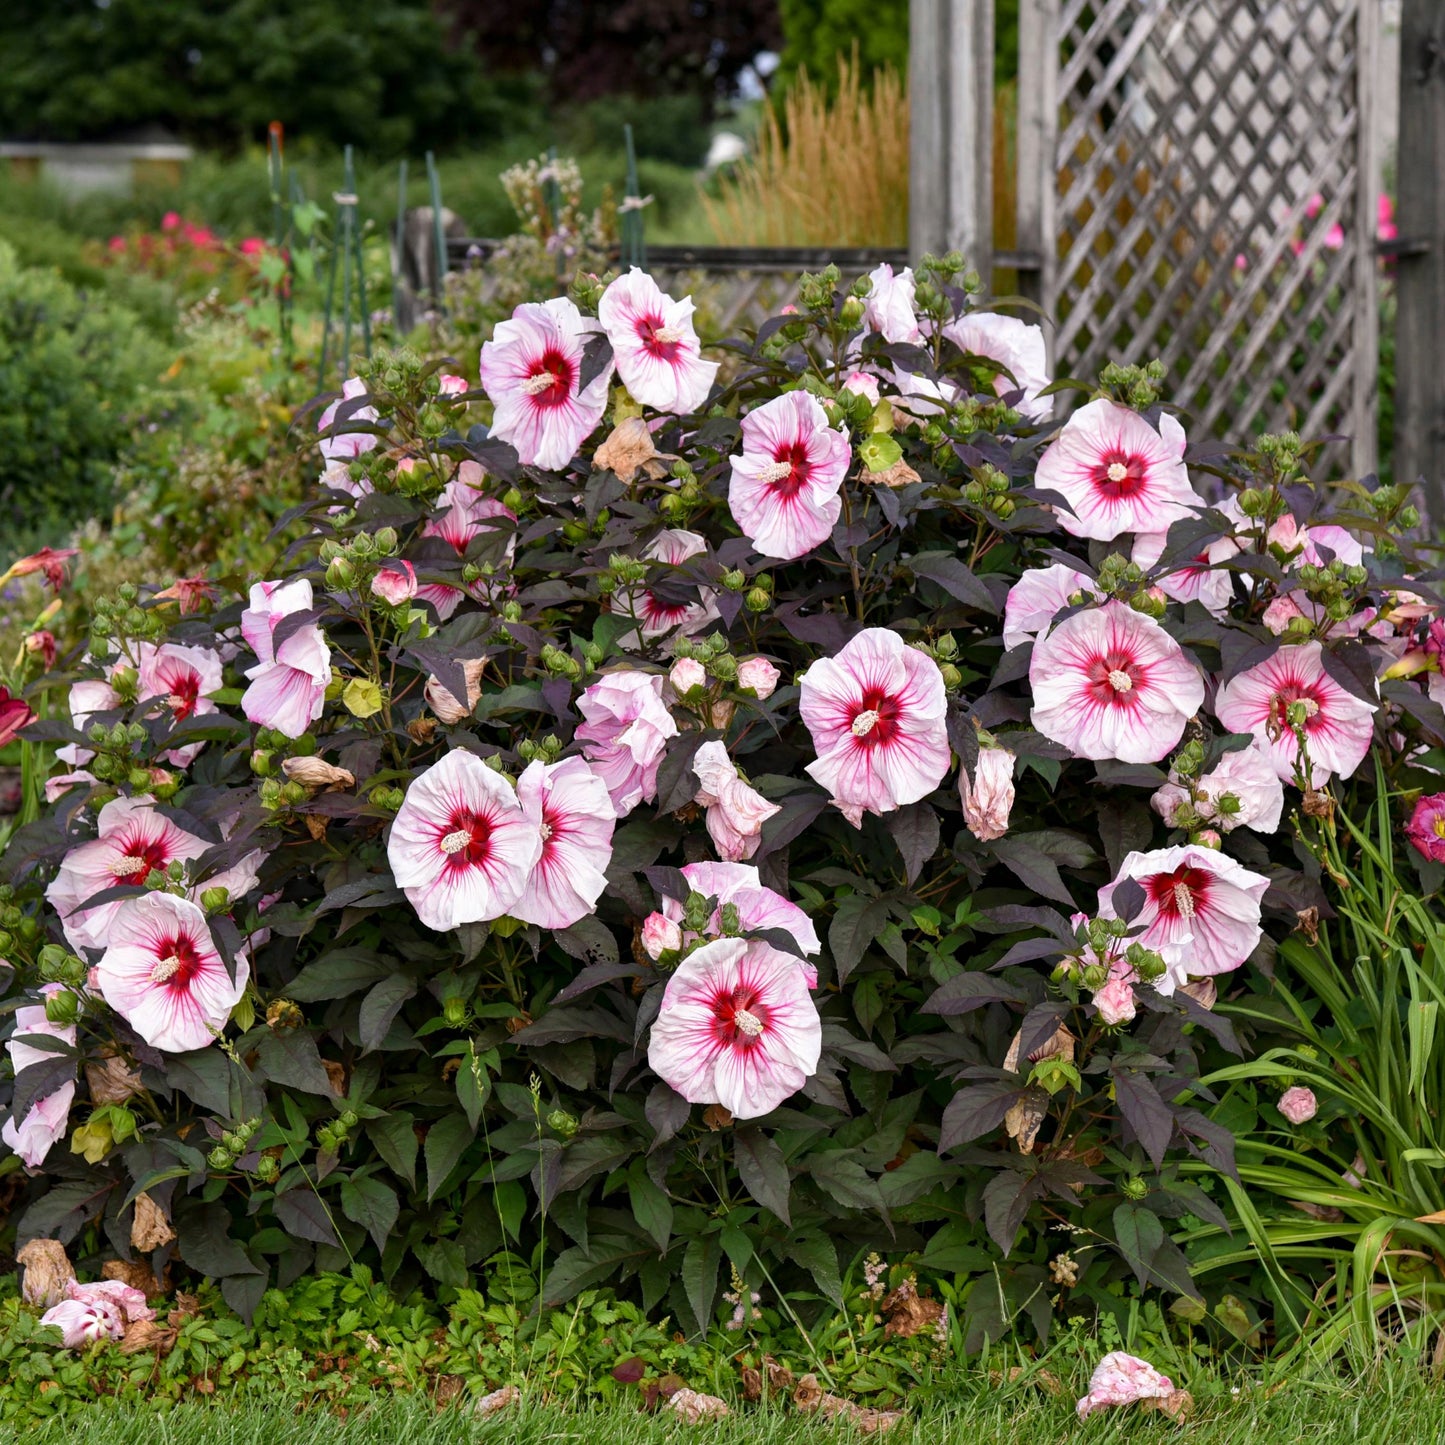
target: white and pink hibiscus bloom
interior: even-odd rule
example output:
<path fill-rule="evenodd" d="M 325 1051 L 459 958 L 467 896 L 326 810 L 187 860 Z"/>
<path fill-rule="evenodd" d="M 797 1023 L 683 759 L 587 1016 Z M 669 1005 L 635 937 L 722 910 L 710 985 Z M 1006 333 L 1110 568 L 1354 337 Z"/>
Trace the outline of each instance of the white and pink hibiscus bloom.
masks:
<path fill-rule="evenodd" d="M 656 798 L 657 774 L 668 740 L 679 733 L 676 722 L 663 702 L 664 676 L 628 670 L 604 675 L 587 688 L 577 704 L 585 720 L 574 733 L 589 763 L 607 786 L 617 818 L 625 816 L 639 804 Z"/>
<path fill-rule="evenodd" d="M 1130 878 L 1141 884 L 1145 900 L 1132 921 L 1136 941 L 1159 954 L 1166 964 L 1166 972 L 1155 985 L 1160 993 L 1170 994 L 1190 976 L 1211 976 L 1235 970 L 1245 962 L 1262 938 L 1261 903 L 1270 881 L 1214 849 L 1193 844 L 1127 854 L 1116 878 L 1099 891 L 1099 917 L 1115 919 L 1114 896 L 1121 883 Z"/>
<path fill-rule="evenodd" d="M 494 405 L 493 435 L 513 445 L 522 464 L 553 470 L 564 468 L 604 416 L 613 364 L 609 362 L 583 387 L 580 383 L 586 345 L 598 329 L 568 298 L 554 298 L 538 303 L 524 303 L 494 329 L 493 338 L 481 346 L 480 382 Z"/>
<path fill-rule="evenodd" d="M 692 764 L 700 785 L 694 801 L 706 809 L 706 825 L 709 835 L 723 860 L 736 863 L 752 857 L 760 844 L 762 824 L 780 811 L 779 806 L 768 802 L 742 778 L 721 741 L 710 741 L 698 748 Z"/>
<path fill-rule="evenodd" d="M 326 691 L 332 676 L 330 650 L 321 628 L 315 622 L 299 625 L 276 646 L 274 634 L 284 619 L 314 606 L 310 581 L 304 578 L 286 582 L 260 582 L 250 587 L 250 606 L 241 614 L 242 635 L 259 662 L 245 673 L 251 684 L 241 698 L 244 715 L 259 726 L 271 728 L 293 739 L 302 735 L 324 710 Z"/>
<path fill-rule="evenodd" d="M 916 312 L 916 281 L 913 269 L 906 267 L 896 273 L 890 263 L 882 263 L 869 274 L 871 289 L 865 300 L 863 323 L 865 330 L 880 334 L 887 343 L 917 343 L 923 338 Z"/>
<path fill-rule="evenodd" d="M 654 1072 L 690 1103 L 719 1104 L 740 1120 L 762 1117 L 800 1090 L 817 1070 L 821 1049 L 821 1020 L 797 960 L 760 940 L 722 937 L 691 952 L 670 976 L 649 1038 L 648 1061 Z"/>
<path fill-rule="evenodd" d="M 1205 505 L 1191 487 L 1183 457 L 1187 439 L 1181 426 L 1168 412 L 1161 415 L 1158 431 L 1134 410 L 1107 399 L 1098 399 L 1078 409 L 1039 459 L 1036 474 L 1037 487 L 1062 494 L 1069 508 L 1058 512 L 1059 523 L 1074 536 L 1110 541 L 1125 533 L 1164 533 L 1175 522 L 1195 514 Z"/>
<path fill-rule="evenodd" d="M 1349 566 L 1359 565 L 1369 548 L 1344 527 L 1329 523 L 1302 525 L 1291 513 L 1284 513 L 1270 527 L 1267 534 L 1267 542 L 1288 554 L 1293 553 L 1287 565 L 1292 570 L 1306 564 L 1320 566 L 1337 559 Z"/>
<path fill-rule="evenodd" d="M 250 969 L 243 952 L 234 957 L 234 978 L 217 950 L 202 908 L 188 900 L 157 892 L 122 901 L 109 927 L 106 950 L 95 970 L 95 981 L 106 1002 L 152 1047 L 177 1054 L 206 1047 L 224 1028 L 232 1010 L 244 994 Z"/>
<path fill-rule="evenodd" d="M 694 304 L 690 297 L 677 301 L 664 293 L 650 276 L 635 266 L 609 284 L 598 303 L 598 318 L 611 344 L 618 375 L 633 398 L 644 405 L 673 415 L 698 411 L 706 400 L 718 370 L 718 363 L 704 360 L 693 322 Z"/>
<path fill-rule="evenodd" d="M 379 414 L 375 407 L 369 405 L 351 410 L 342 424 L 343 430 L 330 437 L 322 437 L 319 444 L 322 455 L 329 464 L 347 463 L 359 456 L 376 448 L 380 437 L 369 431 L 351 431 L 343 429 L 354 425 L 373 424 L 379 422 Z M 322 413 L 317 424 L 319 432 L 324 432 L 337 424 L 338 414 L 343 405 L 368 395 L 366 383 L 356 376 L 344 381 L 342 396 L 328 405 Z M 328 479 L 332 471 L 328 466 Z"/>
<path fill-rule="evenodd" d="M 691 637 L 719 617 L 715 590 L 699 586 L 692 601 L 676 601 L 660 597 L 656 591 L 645 588 L 623 589 L 619 601 L 639 620 L 639 632 L 629 634 L 620 640 L 621 647 L 639 647 L 639 639 L 651 641 L 675 631 L 682 636 Z M 642 552 L 643 559 L 677 567 L 708 552 L 707 540 L 699 534 L 681 529 L 665 529 L 657 534 Z"/>
<path fill-rule="evenodd" d="M 1272 657 L 1232 677 L 1220 689 L 1215 702 L 1215 715 L 1232 732 L 1255 734 L 1282 781 L 1293 781 L 1300 758 L 1300 742 L 1289 715 L 1296 704 L 1302 716 L 1310 763 L 1309 785 L 1320 788 L 1334 775 L 1348 779 L 1366 757 L 1373 737 L 1376 704 L 1354 694 L 1330 676 L 1324 667 L 1320 642 L 1281 647 Z"/>
<path fill-rule="evenodd" d="M 40 1319 L 40 1324 L 57 1328 L 61 1331 L 63 1347 L 77 1351 L 102 1340 L 121 1339 L 125 1330 L 124 1316 L 114 1303 L 104 1297 L 73 1298 L 69 1297 L 48 1308 Z"/>
<path fill-rule="evenodd" d="M 1169 826 L 1178 826 L 1177 819 L 1185 804 L 1191 804 L 1196 816 L 1225 833 L 1244 826 L 1261 833 L 1274 833 L 1279 827 L 1284 805 L 1283 784 L 1259 737 L 1247 746 L 1224 753 L 1214 768 L 1199 778 L 1191 790 L 1175 774 L 1151 796 L 1151 805 Z"/>
<path fill-rule="evenodd" d="M 940 785 L 952 762 L 945 723 L 946 689 L 938 663 L 919 650 L 907 647 L 897 634 L 883 627 L 863 629 L 835 657 L 816 660 L 801 677 L 800 714 L 812 737 L 818 757 L 805 770 L 831 794 L 834 803 L 857 828 L 864 812 L 882 814 L 921 800 Z"/>
<path fill-rule="evenodd" d="M 717 905 L 709 920 L 705 936 L 712 937 L 722 933 L 721 908 L 730 903 L 737 909 L 740 929 L 745 932 L 765 932 L 777 928 L 789 934 L 808 958 L 819 954 L 822 946 L 810 917 L 802 908 L 762 884 L 758 868 L 744 863 L 703 861 L 686 865 L 680 870 L 690 889 L 706 898 L 716 898 Z M 643 928 L 644 943 L 653 958 L 650 940 L 670 939 L 684 920 L 684 905 L 674 898 L 663 897 L 661 912 L 650 915 Z M 816 987 L 817 975 L 813 964 L 801 963 L 810 988 Z M 666 947 L 679 948 L 697 937 L 680 933 Z"/>
<path fill-rule="evenodd" d="M 1157 621 L 1116 600 L 1071 615 L 1035 643 L 1030 665 L 1033 726 L 1045 736 L 1068 747 L 1074 756 L 1094 760 L 1115 759 L 1130 763 L 1157 762 L 1177 745 L 1186 724 L 1204 702 L 1204 681 L 1198 668 Z"/>
<path fill-rule="evenodd" d="M 828 539 L 841 514 L 840 490 L 853 456 L 845 429 L 829 427 L 827 415 L 819 401 L 804 390 L 784 393 L 742 417 L 742 454 L 733 456 L 728 502 L 735 522 L 760 554 L 781 560 L 798 559 Z"/>
<path fill-rule="evenodd" d="M 1001 396 L 1022 392 L 1016 408 L 1027 420 L 1036 423 L 1046 421 L 1053 412 L 1053 398 L 1039 395 L 1052 382 L 1048 372 L 1047 350 L 1042 329 L 1018 318 L 998 313 L 970 311 L 942 327 L 943 336 L 953 341 L 964 353 L 996 362 L 1013 376 L 999 374 L 994 381 L 995 393 Z"/>
<path fill-rule="evenodd" d="M 500 502 L 488 497 L 479 489 L 485 473 L 479 463 L 468 460 L 461 463 L 456 476 L 444 487 L 437 500 L 438 513 L 429 518 L 422 530 L 422 537 L 439 537 L 451 546 L 459 560 L 464 559 L 472 541 L 487 531 L 506 530 L 504 563 L 509 569 L 515 553 L 515 514 Z M 443 583 L 423 583 L 416 588 L 417 599 L 432 604 L 443 622 L 449 619 L 468 592 L 462 586 Z M 488 594 L 486 584 L 479 580 L 471 589 L 471 595 L 484 599 Z"/>
<path fill-rule="evenodd" d="M 182 828 L 146 797 L 119 797 L 106 804 L 98 814 L 98 837 L 70 849 L 46 892 L 47 901 L 57 910 L 66 939 L 74 949 L 106 947 L 113 921 L 125 900 L 115 900 L 87 907 L 89 898 L 119 885 L 142 886 L 152 869 L 165 872 L 173 861 L 190 862 L 214 845 Z M 193 900 L 210 887 L 224 887 L 237 900 L 257 885 L 264 853 L 258 850 L 246 855 L 238 863 L 192 886 Z"/>
<path fill-rule="evenodd" d="M 138 699 L 142 704 L 158 700 L 169 709 L 175 722 L 217 712 L 218 706 L 210 696 L 223 686 L 223 664 L 220 654 L 210 648 L 169 643 L 158 645 L 142 643 L 139 651 Z M 163 758 L 181 769 L 189 767 L 204 746 L 201 741 L 165 751 Z"/>
<path fill-rule="evenodd" d="M 517 795 L 527 820 L 540 831 L 541 849 L 539 860 L 528 876 L 520 898 L 510 909 L 511 916 L 549 930 L 567 928 L 593 912 L 607 882 L 605 871 L 611 859 L 615 815 L 606 786 L 581 757 L 571 757 L 552 764 L 532 761 L 518 779 Z"/>
<path fill-rule="evenodd" d="M 65 1135 L 76 1086 L 73 1080 L 32 1102 L 23 1119 L 7 1118 L 0 1128 L 0 1140 L 15 1152 L 29 1169 L 39 1168 L 53 1145 Z M 6 1046 L 14 1073 L 18 1076 L 27 1068 L 57 1059 L 57 1053 L 27 1041 L 38 1036 L 60 1041 L 73 1048 L 77 1040 L 77 1026 L 52 1023 L 47 1017 L 43 1002 L 16 1008 L 14 1031 Z M 42 996 L 58 990 L 62 985 L 52 984 L 41 987 Z"/>
<path fill-rule="evenodd" d="M 102 679 L 84 679 L 71 684 L 68 695 L 68 706 L 73 727 L 84 734 L 95 714 L 114 710 L 121 706 L 121 698 L 109 681 Z M 95 756 L 93 750 L 77 744 L 68 744 L 55 750 L 57 759 L 79 770 Z M 88 772 L 72 775 L 79 780 L 95 781 Z M 69 785 L 70 779 L 51 780 Z M 47 782 L 47 797 L 50 802 L 49 787 Z"/>
<path fill-rule="evenodd" d="M 1002 633 L 1005 650 L 1011 650 L 1047 631 L 1057 614 L 1072 605 L 1076 596 L 1086 601 L 1097 596 L 1095 579 L 1065 564 L 1056 563 L 1048 566 L 1025 571 L 1011 587 L 1006 597 Z"/>
<path fill-rule="evenodd" d="M 1147 1399 L 1162 1399 L 1174 1394 L 1174 1384 L 1145 1361 L 1122 1352 L 1112 1352 L 1103 1358 L 1091 1376 L 1088 1393 L 1076 1403 L 1077 1415 L 1082 1420 L 1098 1409 L 1125 1406 Z"/>
<path fill-rule="evenodd" d="M 417 594 L 418 587 L 414 566 L 409 560 L 390 560 L 382 565 L 373 578 L 371 584 L 372 595 L 391 606 L 400 607 L 411 601 Z"/>
<path fill-rule="evenodd" d="M 1220 565 L 1242 551 L 1239 542 L 1231 536 L 1216 539 L 1188 561 L 1159 577 L 1156 584 L 1167 597 L 1182 603 L 1197 601 L 1217 618 L 1227 614 L 1233 598 L 1233 573 Z M 1165 554 L 1167 533 L 1141 533 L 1135 540 L 1130 559 L 1148 573 Z"/>
<path fill-rule="evenodd" d="M 542 856 L 543 838 L 537 822 L 528 816 L 513 785 L 474 754 L 458 748 L 413 779 L 391 828 L 387 850 L 392 873 L 424 925 L 441 933 L 465 924 L 490 921 L 509 913 L 521 898 Z"/>

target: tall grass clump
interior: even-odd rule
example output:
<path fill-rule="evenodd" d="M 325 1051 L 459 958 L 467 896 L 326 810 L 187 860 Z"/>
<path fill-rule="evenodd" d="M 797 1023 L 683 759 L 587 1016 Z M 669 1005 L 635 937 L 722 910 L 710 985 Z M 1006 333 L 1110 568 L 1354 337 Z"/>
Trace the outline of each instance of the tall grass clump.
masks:
<path fill-rule="evenodd" d="M 907 244 L 909 103 L 906 82 L 887 65 L 865 75 L 856 54 L 838 58 L 839 82 L 833 98 L 801 69 L 780 104 L 766 106 L 754 152 L 718 183 L 714 195 L 702 190 L 700 199 L 718 243 L 728 245 L 901 247 Z"/>

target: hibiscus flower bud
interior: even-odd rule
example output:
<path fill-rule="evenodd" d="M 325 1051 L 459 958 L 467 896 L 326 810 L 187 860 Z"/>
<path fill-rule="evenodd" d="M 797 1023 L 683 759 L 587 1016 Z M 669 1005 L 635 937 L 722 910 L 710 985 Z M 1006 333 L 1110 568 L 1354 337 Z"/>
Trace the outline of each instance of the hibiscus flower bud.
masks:
<path fill-rule="evenodd" d="M 1209 828 L 1199 830 L 1192 834 L 1191 841 L 1201 846 L 1217 850 L 1221 848 L 1222 844 L 1221 836 L 1217 830 Z"/>
<path fill-rule="evenodd" d="M 779 670 L 766 658 L 760 656 L 743 660 L 738 665 L 737 684 L 740 689 L 753 692 L 761 701 L 770 697 L 776 688 L 780 675 Z"/>
<path fill-rule="evenodd" d="M 461 1027 L 466 1023 L 468 1015 L 468 1007 L 466 999 L 457 996 L 449 996 L 443 1002 L 443 1016 L 446 1023 L 452 1027 Z"/>
<path fill-rule="evenodd" d="M 1317 1100 L 1312 1090 L 1303 1086 L 1294 1086 L 1285 1091 L 1278 1103 L 1279 1112 L 1294 1126 L 1300 1126 L 1314 1117 L 1317 1111 Z"/>
<path fill-rule="evenodd" d="M 748 591 L 745 600 L 747 608 L 752 612 L 759 613 L 766 611 L 772 603 L 771 593 L 761 588 L 755 587 Z"/>
<path fill-rule="evenodd" d="M 64 1026 L 73 1025 L 79 1017 L 80 1003 L 78 997 L 67 989 L 61 989 L 47 995 L 44 1006 L 46 1020 L 53 1024 Z"/>
<path fill-rule="evenodd" d="M 415 570 L 410 562 L 403 560 L 388 564 L 375 575 L 371 583 L 371 593 L 391 606 L 402 606 L 413 599 L 418 591 Z"/>
<path fill-rule="evenodd" d="M 967 767 L 960 769 L 959 786 L 965 823 L 976 838 L 982 841 L 994 840 L 1006 835 L 1015 794 L 1013 775 L 1015 756 L 1009 750 L 998 747 L 982 747 L 978 754 L 974 777 L 970 779 Z M 958 671 L 950 664 L 945 670 L 945 683 L 947 687 L 947 671 Z"/>
<path fill-rule="evenodd" d="M 222 1146 L 218 1145 L 209 1152 L 207 1159 L 210 1168 L 217 1171 L 228 1170 L 233 1162 L 232 1154 Z"/>
<path fill-rule="evenodd" d="M 1083 985 L 1091 990 L 1101 989 L 1108 980 L 1108 970 L 1103 964 L 1096 962 L 1085 966 L 1080 975 L 1080 979 Z"/>
<path fill-rule="evenodd" d="M 384 556 L 388 556 L 395 552 L 399 543 L 398 533 L 395 528 L 388 526 L 380 529 L 376 534 L 375 541 L 378 553 Z"/>
<path fill-rule="evenodd" d="M 650 958 L 656 961 L 666 953 L 680 951 L 683 941 L 681 927 L 660 912 L 652 912 L 644 922 L 641 931 L 642 946 Z"/>
<path fill-rule="evenodd" d="M 356 571 L 354 566 L 346 557 L 336 557 L 328 564 L 325 575 L 326 584 L 331 589 L 340 591 L 349 590 L 356 582 Z"/>
<path fill-rule="evenodd" d="M 209 913 L 215 913 L 227 910 L 231 904 L 229 888 L 217 886 L 206 889 L 201 894 L 201 906 Z"/>
<path fill-rule="evenodd" d="M 723 653 L 712 658 L 708 664 L 708 671 L 720 680 L 726 682 L 735 682 L 738 676 L 739 665 L 735 657 L 727 653 Z"/>
<path fill-rule="evenodd" d="M 685 698 L 696 690 L 705 689 L 707 682 L 707 673 L 703 665 L 694 659 L 685 657 L 677 660 L 673 665 L 668 675 L 670 684 L 678 698 Z"/>

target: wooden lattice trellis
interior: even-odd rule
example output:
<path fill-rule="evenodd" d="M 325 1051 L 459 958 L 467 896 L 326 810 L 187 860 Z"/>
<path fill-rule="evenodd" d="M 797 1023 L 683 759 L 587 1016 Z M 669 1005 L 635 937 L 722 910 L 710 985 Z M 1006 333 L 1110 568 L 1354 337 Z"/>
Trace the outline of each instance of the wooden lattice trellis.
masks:
<path fill-rule="evenodd" d="M 1059 370 L 1090 380 L 1107 361 L 1162 358 L 1170 368 L 1169 394 L 1192 414 L 1195 433 L 1243 443 L 1266 429 L 1351 436 L 1328 460 L 1362 473 L 1374 468 L 1377 347 L 1374 244 L 1376 168 L 1371 150 L 1378 18 L 1375 0 L 1022 0 L 1019 135 L 1020 246 L 1033 246 L 1045 258 L 1037 297 L 1058 323 L 1053 346 Z"/>

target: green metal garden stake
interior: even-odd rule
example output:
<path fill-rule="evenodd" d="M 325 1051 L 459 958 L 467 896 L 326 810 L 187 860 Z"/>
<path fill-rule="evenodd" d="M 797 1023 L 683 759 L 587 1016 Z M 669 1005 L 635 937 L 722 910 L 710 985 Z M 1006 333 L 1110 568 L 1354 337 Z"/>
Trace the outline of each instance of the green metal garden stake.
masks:
<path fill-rule="evenodd" d="M 441 312 L 444 307 L 444 285 L 448 270 L 447 252 L 443 225 L 440 180 L 433 152 L 427 150 L 426 157 L 431 201 L 433 229 L 437 269 L 434 302 L 437 311 Z"/>
<path fill-rule="evenodd" d="M 626 189 L 620 224 L 620 261 L 623 268 L 631 266 L 646 268 L 646 252 L 643 210 L 644 206 L 638 175 L 633 131 L 629 122 L 624 127 L 627 172 Z"/>
<path fill-rule="evenodd" d="M 392 256 L 393 301 L 393 328 L 399 337 L 400 316 L 402 308 L 401 287 L 402 282 L 401 271 L 403 257 L 408 169 L 408 162 L 404 157 L 399 164 L 397 196 L 397 208 Z"/>

